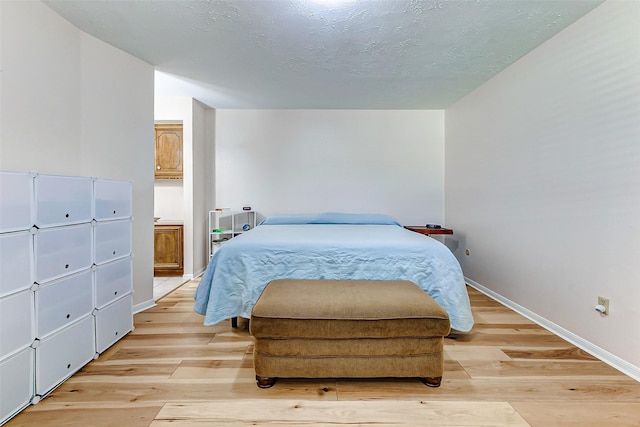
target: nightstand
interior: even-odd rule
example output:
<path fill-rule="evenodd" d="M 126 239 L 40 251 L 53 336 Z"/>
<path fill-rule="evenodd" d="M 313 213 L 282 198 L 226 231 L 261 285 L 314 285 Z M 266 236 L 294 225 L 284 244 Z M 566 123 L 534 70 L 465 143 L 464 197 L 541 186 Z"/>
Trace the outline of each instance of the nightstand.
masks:
<path fill-rule="evenodd" d="M 453 230 L 446 228 L 428 228 L 425 226 L 404 226 L 404 228 L 414 232 L 426 235 L 449 235 L 453 234 Z"/>

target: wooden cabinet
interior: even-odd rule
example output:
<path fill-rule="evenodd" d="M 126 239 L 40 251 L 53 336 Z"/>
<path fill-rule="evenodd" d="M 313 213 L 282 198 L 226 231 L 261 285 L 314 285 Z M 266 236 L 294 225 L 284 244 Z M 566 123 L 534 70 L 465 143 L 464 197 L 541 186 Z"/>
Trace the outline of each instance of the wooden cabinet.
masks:
<path fill-rule="evenodd" d="M 154 242 L 154 276 L 178 276 L 183 274 L 183 225 L 155 225 Z"/>
<path fill-rule="evenodd" d="M 155 179 L 181 179 L 183 176 L 183 131 L 182 124 L 155 124 Z"/>

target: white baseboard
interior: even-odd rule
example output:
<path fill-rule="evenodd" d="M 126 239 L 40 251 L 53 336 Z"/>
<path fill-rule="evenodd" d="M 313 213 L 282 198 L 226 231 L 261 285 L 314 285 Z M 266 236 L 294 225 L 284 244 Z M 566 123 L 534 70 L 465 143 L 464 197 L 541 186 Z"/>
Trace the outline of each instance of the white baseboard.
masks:
<path fill-rule="evenodd" d="M 516 312 L 567 341 L 634 379 L 640 382 L 640 368 L 628 362 L 575 334 L 523 307 L 470 279 L 465 277 L 467 284 L 472 287 Z"/>
<path fill-rule="evenodd" d="M 198 277 L 203 274 L 206 269 L 206 267 L 204 267 L 202 268 L 193 274 L 183 274 L 183 280 L 188 281 Z"/>
<path fill-rule="evenodd" d="M 153 299 L 151 299 L 133 306 L 133 313 L 136 314 L 143 311 L 153 307 L 157 305 L 156 304 Z"/>

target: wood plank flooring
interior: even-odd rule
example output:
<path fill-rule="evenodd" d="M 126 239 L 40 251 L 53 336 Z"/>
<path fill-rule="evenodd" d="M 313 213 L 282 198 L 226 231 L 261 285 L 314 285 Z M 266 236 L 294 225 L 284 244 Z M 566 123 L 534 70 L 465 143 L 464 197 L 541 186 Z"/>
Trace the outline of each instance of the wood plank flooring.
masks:
<path fill-rule="evenodd" d="M 135 316 L 135 330 L 71 378 L 38 404 L 31 406 L 7 423 L 6 427 L 29 426 L 161 427 L 178 426 L 290 425 L 319 426 L 334 425 L 421 426 L 640 426 L 640 383 L 619 372 L 473 289 L 468 288 L 476 324 L 470 333 L 445 339 L 445 371 L 442 386 L 436 389 L 425 387 L 418 379 L 360 379 L 280 380 L 273 388 L 264 390 L 257 387 L 252 366 L 252 339 L 246 329 L 247 324 L 240 319 L 238 330 L 231 329 L 229 321 L 210 327 L 203 327 L 203 317 L 193 311 L 193 293 L 198 281 L 191 281 L 160 300 L 157 306 Z"/>

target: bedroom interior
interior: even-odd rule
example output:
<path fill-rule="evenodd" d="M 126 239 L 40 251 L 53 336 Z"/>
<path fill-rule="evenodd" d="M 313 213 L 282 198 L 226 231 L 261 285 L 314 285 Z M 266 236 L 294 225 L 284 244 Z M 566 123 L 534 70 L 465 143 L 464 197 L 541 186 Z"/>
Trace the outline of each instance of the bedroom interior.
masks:
<path fill-rule="evenodd" d="M 561 18 L 548 35 L 446 103 L 399 107 L 359 92 L 354 105 L 331 106 L 318 94 L 317 104 L 286 107 L 278 94 L 233 105 L 246 94 L 217 85 L 217 100 L 191 92 L 199 78 L 178 79 L 179 62 L 155 62 L 124 50 L 110 34 L 96 35 L 90 11 L 80 2 L 0 2 L 2 123 L 0 169 L 133 181 L 133 305 L 137 328 L 38 404 L 30 406 L 7 425 L 51 422 L 68 416 L 77 418 L 130 401 L 122 416 L 143 426 L 214 419 L 221 405 L 234 412 L 230 398 L 255 404 L 255 411 L 237 417 L 259 416 L 264 400 L 307 416 L 352 404 L 374 418 L 383 416 L 366 402 L 379 398 L 390 410 L 422 414 L 409 408 L 420 400 L 428 411 L 455 410 L 468 414 L 494 407 L 503 425 L 547 425 L 615 419 L 621 425 L 634 425 L 640 414 L 637 383 L 640 378 L 640 336 L 628 333 L 640 323 L 638 277 L 638 175 L 640 118 L 640 36 L 636 29 L 640 8 L 636 1 L 556 2 L 582 4 L 570 23 Z M 445 339 L 445 371 L 439 397 L 419 391 L 408 381 L 304 383 L 280 381 L 266 400 L 251 378 L 251 340 L 246 329 L 231 330 L 226 322 L 205 328 L 202 317 L 193 311 L 193 292 L 207 264 L 206 212 L 218 206 L 240 207 L 254 205 L 260 220 L 275 214 L 333 212 L 384 213 L 405 225 L 444 224 L 455 232 L 440 239 L 460 263 L 472 302 L 475 326 L 468 336 Z M 153 225 L 154 209 L 153 122 L 181 119 L 185 130 L 185 173 L 183 179 L 185 280 L 194 279 L 156 302 L 153 279 Z M 446 16 L 465 2 L 406 2 L 424 7 L 417 23 L 434 13 Z M 347 101 L 360 86 L 349 80 L 355 91 L 325 90 L 328 97 Z M 611 299 L 609 316 L 602 315 L 593 308 L 601 296 Z M 530 20 L 543 19 L 534 0 L 523 7 Z M 157 86 L 170 83 L 188 92 L 162 93 Z M 97 16 L 117 18 L 119 13 L 101 10 L 96 2 Z M 500 2 L 483 2 L 483 13 L 499 8 Z M 209 21 L 228 23 L 224 17 L 208 14 Z M 179 348 L 193 346 L 193 356 L 184 356 Z M 221 2 L 227 12 L 235 10 L 234 2 Z M 390 81 L 389 90 L 373 91 L 387 97 L 395 86 Z M 468 391 L 477 387 L 489 391 L 484 395 Z M 293 92 L 309 95 L 311 86 Z M 260 94 L 258 84 L 244 88 Z M 330 21 L 336 16 L 329 12 L 321 18 Z M 201 31 L 202 20 L 189 30 Z M 290 62 L 292 70 L 307 65 Z"/>

